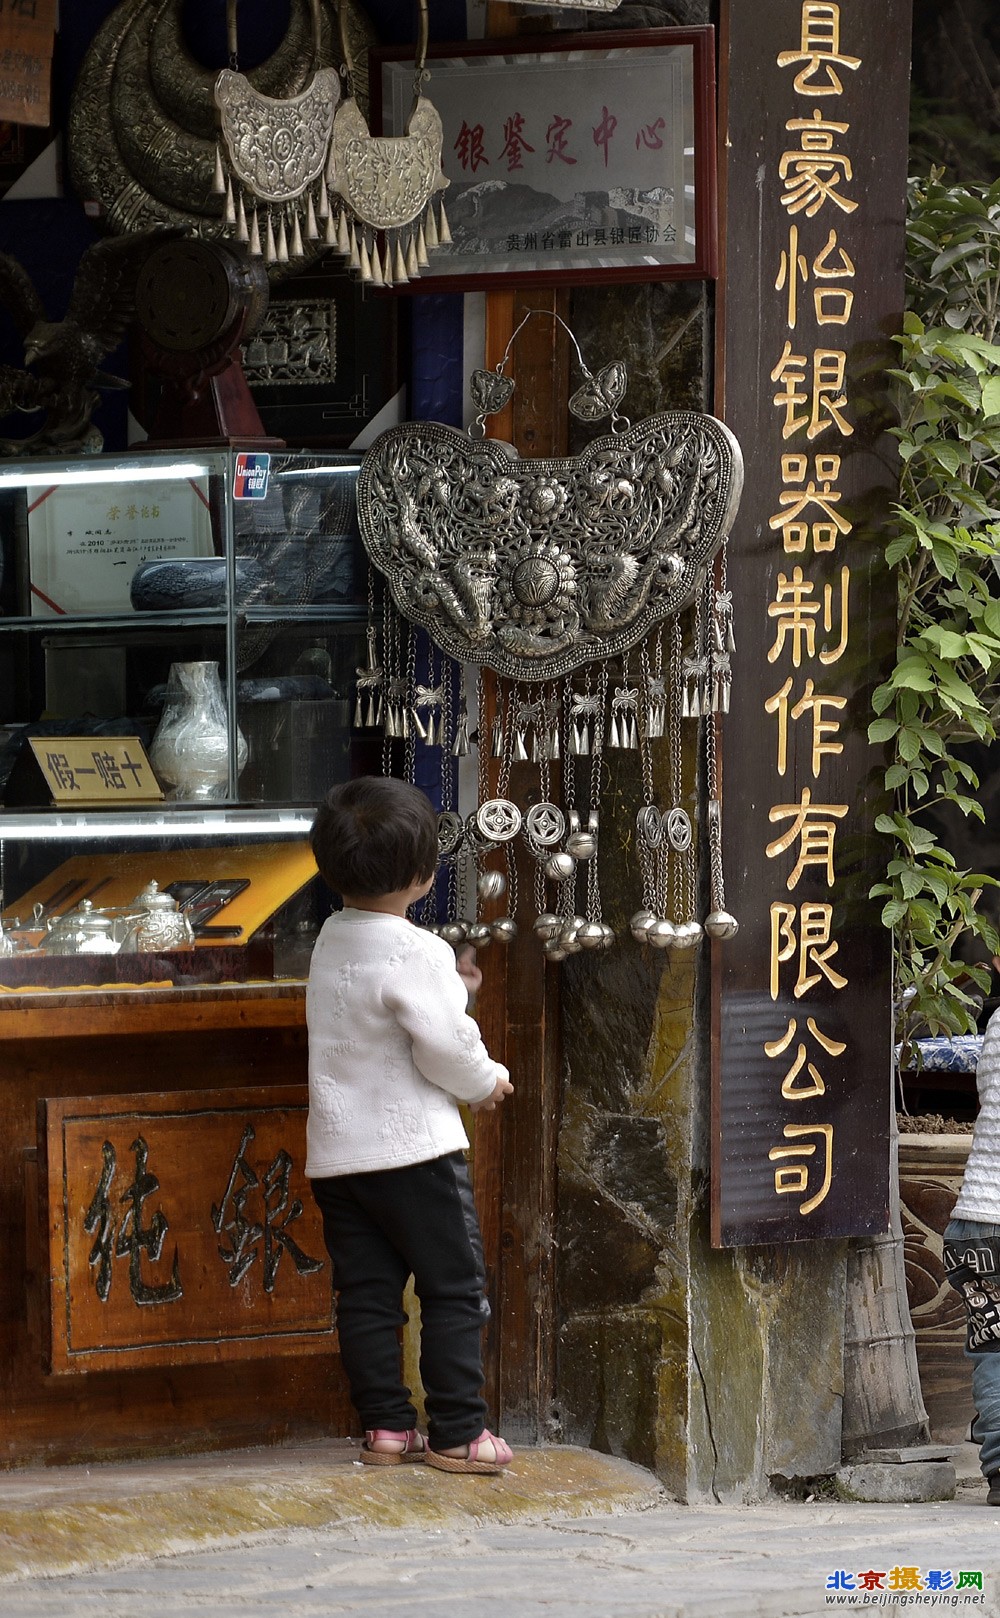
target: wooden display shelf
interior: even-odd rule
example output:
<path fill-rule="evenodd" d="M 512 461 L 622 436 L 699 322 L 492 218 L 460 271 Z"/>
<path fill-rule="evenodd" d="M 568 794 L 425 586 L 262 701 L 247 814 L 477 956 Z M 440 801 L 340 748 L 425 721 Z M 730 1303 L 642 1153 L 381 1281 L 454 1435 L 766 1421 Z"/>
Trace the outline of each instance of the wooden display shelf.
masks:
<path fill-rule="evenodd" d="M 154 879 L 163 890 L 176 880 L 247 879 L 247 886 L 227 903 L 211 921 L 240 929 L 233 943 L 244 944 L 286 903 L 318 875 L 308 840 L 283 841 L 149 851 L 131 849 L 71 856 L 3 911 L 3 922 L 10 929 L 16 914 L 22 925 L 37 904 L 49 919 L 72 913 L 82 899 L 93 895 L 93 901 L 102 911 L 134 908 L 139 893 Z M 199 951 L 213 947 L 211 939 L 199 938 L 194 945 Z"/>

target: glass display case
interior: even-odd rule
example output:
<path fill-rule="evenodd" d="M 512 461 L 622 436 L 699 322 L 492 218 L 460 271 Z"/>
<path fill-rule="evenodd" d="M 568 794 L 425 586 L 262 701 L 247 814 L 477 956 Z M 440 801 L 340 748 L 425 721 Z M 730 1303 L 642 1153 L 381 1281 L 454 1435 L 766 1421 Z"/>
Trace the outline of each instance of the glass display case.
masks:
<path fill-rule="evenodd" d="M 369 583 L 354 512 L 358 458 L 349 455 L 178 451 L 12 464 L 0 469 L 0 989 L 14 992 L 100 985 L 262 983 L 301 978 L 327 905 L 306 841 L 315 805 L 330 784 L 378 764 L 363 754 L 372 744 L 351 734 L 351 703 L 356 667 L 364 661 Z"/>

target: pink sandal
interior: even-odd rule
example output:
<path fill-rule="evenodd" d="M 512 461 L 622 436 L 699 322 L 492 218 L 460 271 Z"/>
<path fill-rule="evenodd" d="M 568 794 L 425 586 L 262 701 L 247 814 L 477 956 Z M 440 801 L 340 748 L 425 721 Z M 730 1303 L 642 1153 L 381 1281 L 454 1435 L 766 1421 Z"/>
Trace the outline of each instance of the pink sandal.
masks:
<path fill-rule="evenodd" d="M 365 1431 L 365 1442 L 360 1452 L 360 1458 L 363 1463 L 371 1465 L 392 1466 L 405 1463 L 422 1462 L 426 1459 L 427 1452 L 423 1438 L 416 1430 L 396 1431 L 381 1429 L 373 1429 Z M 374 1445 L 378 1440 L 399 1442 L 403 1445 L 401 1450 L 375 1450 Z"/>
<path fill-rule="evenodd" d="M 506 1442 L 485 1429 L 468 1447 L 469 1452 L 467 1457 L 450 1456 L 427 1448 L 425 1454 L 427 1465 L 443 1471 L 461 1473 L 500 1474 L 513 1458 L 513 1453 Z M 478 1459 L 480 1446 L 488 1440 L 494 1450 L 494 1459 L 488 1461 Z"/>

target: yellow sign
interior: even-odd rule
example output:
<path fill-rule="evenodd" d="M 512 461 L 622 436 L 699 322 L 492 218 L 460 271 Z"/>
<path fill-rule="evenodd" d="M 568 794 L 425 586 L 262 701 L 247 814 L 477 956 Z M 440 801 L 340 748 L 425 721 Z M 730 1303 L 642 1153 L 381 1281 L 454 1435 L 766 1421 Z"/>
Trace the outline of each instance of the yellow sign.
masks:
<path fill-rule="evenodd" d="M 160 801 L 163 795 L 140 741 L 135 737 L 62 737 L 29 738 L 32 750 L 51 791 L 56 807 L 105 805 L 114 802 Z"/>

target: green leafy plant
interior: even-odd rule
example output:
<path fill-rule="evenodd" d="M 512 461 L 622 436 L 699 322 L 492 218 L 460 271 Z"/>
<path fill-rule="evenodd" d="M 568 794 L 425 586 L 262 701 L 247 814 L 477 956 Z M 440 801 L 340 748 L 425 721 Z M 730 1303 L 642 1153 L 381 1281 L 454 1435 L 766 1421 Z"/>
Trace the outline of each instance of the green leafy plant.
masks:
<path fill-rule="evenodd" d="M 929 180 L 910 184 L 907 241 L 907 308 L 894 383 L 900 465 L 900 496 L 886 556 L 899 584 L 896 662 L 890 677 L 874 692 L 870 740 L 892 748 L 886 783 L 893 795 L 893 809 L 875 823 L 894 840 L 885 878 L 871 892 L 886 899 L 881 918 L 895 936 L 899 1037 L 906 1046 L 918 1028 L 953 1034 L 974 1029 L 976 1004 L 969 988 L 989 989 L 990 969 L 960 960 L 955 945 L 965 931 L 980 940 L 987 955 L 1000 953 L 998 933 L 980 905 L 992 877 L 960 868 L 939 834 L 940 806 L 983 820 L 976 772 L 963 753 L 963 743 L 996 739 L 1000 703 L 1000 343 L 1000 181 L 989 187 L 948 186 L 936 170 Z"/>

